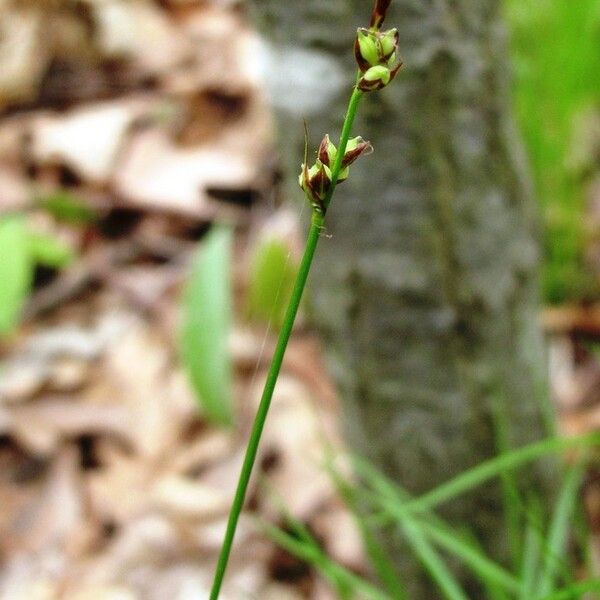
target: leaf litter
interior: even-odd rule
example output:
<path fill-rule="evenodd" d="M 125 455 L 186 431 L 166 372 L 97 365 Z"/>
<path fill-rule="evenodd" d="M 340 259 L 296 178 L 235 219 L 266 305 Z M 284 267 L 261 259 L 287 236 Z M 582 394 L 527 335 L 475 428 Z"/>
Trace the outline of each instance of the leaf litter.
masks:
<path fill-rule="evenodd" d="M 257 47 L 256 36 L 236 2 L 123 0 L 70 2 L 17 0 L 0 6 L 2 20 L 11 23 L 19 48 L 6 39 L 0 45 L 0 103 L 6 112 L 0 120 L 0 218 L 19 212 L 27 228 L 66 244 L 73 256 L 53 268 L 37 269 L 21 311 L 21 324 L 0 340 L 0 599 L 5 600 L 69 600 L 199 599 L 207 596 L 250 426 L 274 340 L 265 336 L 265 327 L 247 323 L 244 297 L 250 251 L 266 234 L 273 210 L 254 205 L 275 179 L 271 116 L 246 50 Z M 320 531 L 325 544 L 350 567 L 364 563 L 357 534 L 321 464 L 324 438 L 338 448 L 337 405 L 314 338 L 301 319 L 277 389 L 256 478 L 236 540 L 236 552 L 222 599 L 328 600 L 332 593 L 307 565 L 308 576 L 292 577 L 279 563 L 295 560 L 268 541 L 255 524 L 256 517 L 281 522 L 273 494 L 282 497 L 295 517 Z M 235 225 L 233 286 L 235 318 L 229 341 L 233 370 L 234 428 L 212 426 L 200 413 L 178 354 L 182 293 L 196 249 L 212 222 Z M 292 260 L 297 250 L 298 219 L 279 209 Z M 341 526 L 327 529 L 328 515 Z"/>
<path fill-rule="evenodd" d="M 254 206 L 254 198 L 269 195 L 275 178 L 272 121 L 250 57 L 260 44 L 236 1 L 201 0 L 17 1 L 0 3 L 0 26 L 8 33 L 0 42 L 0 219 L 19 211 L 25 224 L 34 232 L 63 241 L 74 256 L 63 268 L 35 270 L 20 327 L 0 341 L 0 600 L 126 600 L 199 599 L 207 596 L 248 433 L 275 340 L 244 320 L 251 251 L 274 235 L 289 245 L 288 259 L 297 253 L 298 217 L 286 210 Z M 223 600 L 331 600 L 336 596 L 309 566 L 276 547 L 258 531 L 255 516 L 281 524 L 278 497 L 292 515 L 309 527 L 336 560 L 360 573 L 366 564 L 358 532 L 323 469 L 323 440 L 340 449 L 337 402 L 315 337 L 300 319 L 275 396 L 246 512 L 241 522 Z M 234 429 L 216 428 L 201 416 L 178 356 L 182 291 L 198 244 L 212 222 L 236 225 L 233 278 L 235 321 L 229 344 L 233 365 Z M 564 432 L 579 433 L 598 427 L 597 389 L 599 366 L 584 357 L 576 336 L 598 328 L 589 310 L 545 314 L 551 341 L 553 383 Z M 584 495 L 591 523 L 600 524 L 598 477 L 589 476 Z"/>

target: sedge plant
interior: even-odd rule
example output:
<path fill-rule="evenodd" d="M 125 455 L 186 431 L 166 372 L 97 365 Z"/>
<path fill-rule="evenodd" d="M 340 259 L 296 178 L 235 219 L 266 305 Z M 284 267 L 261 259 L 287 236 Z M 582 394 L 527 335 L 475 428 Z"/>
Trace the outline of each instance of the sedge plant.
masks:
<path fill-rule="evenodd" d="M 600 583 L 592 564 L 586 568 L 588 579 L 580 579 L 582 567 L 576 568 L 570 536 L 577 519 L 578 506 L 577 499 L 587 463 L 595 460 L 600 439 L 600 432 L 569 438 L 552 437 L 515 450 L 507 451 L 472 468 L 418 497 L 413 497 L 398 482 L 392 481 L 365 460 L 355 456 L 349 457 L 357 480 L 349 480 L 336 465 L 336 457 L 330 448 L 326 468 L 351 513 L 355 516 L 376 580 L 372 581 L 359 576 L 329 556 L 303 523 L 293 518 L 285 509 L 280 510 L 286 526 L 285 531 L 267 523 L 262 523 L 264 531 L 275 543 L 315 568 L 343 600 L 408 600 L 407 584 L 396 571 L 393 558 L 377 542 L 377 536 L 384 530 L 398 532 L 406 553 L 414 555 L 426 576 L 444 600 L 471 600 L 455 570 L 457 564 L 462 565 L 462 573 L 480 585 L 481 593 L 476 596 L 478 600 L 576 600 L 598 598 Z M 519 514 L 519 544 L 511 544 L 511 549 L 519 547 L 518 555 L 502 561 L 485 550 L 471 531 L 448 524 L 437 510 L 489 482 L 509 478 L 518 496 L 502 499 L 515 504 L 510 512 Z M 516 472 L 550 455 L 568 452 L 572 461 L 564 470 L 555 500 L 548 506 L 548 499 L 527 495 Z M 581 540 L 583 547 L 589 543 Z"/>
<path fill-rule="evenodd" d="M 218 600 L 229 559 L 238 522 L 243 506 L 273 394 L 322 230 L 324 226 L 326 213 L 338 185 L 348 177 L 350 165 L 361 156 L 372 151 L 371 144 L 360 137 L 350 138 L 359 105 L 364 94 L 382 89 L 394 79 L 403 64 L 397 60 L 399 36 L 397 29 L 382 31 L 382 26 L 392 0 L 376 0 L 371 16 L 369 27 L 358 29 L 354 45 L 354 52 L 359 69 L 349 102 L 337 148 L 326 134 L 318 149 L 316 161 L 312 166 L 308 165 L 306 145 L 304 161 L 299 178 L 299 183 L 312 209 L 311 224 L 303 256 L 282 325 L 250 436 L 228 520 L 226 531 L 217 564 L 209 600 Z"/>

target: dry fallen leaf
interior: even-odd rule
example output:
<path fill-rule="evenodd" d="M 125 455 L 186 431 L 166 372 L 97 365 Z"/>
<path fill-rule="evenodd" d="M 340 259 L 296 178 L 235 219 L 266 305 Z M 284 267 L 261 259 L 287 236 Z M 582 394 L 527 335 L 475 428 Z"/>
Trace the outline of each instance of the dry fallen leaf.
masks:
<path fill-rule="evenodd" d="M 231 189 L 251 187 L 253 180 L 256 176 L 256 166 L 249 156 L 232 155 L 229 151 L 213 146 L 203 146 L 192 148 L 177 148 L 162 128 L 153 128 L 138 133 L 133 138 L 126 152 L 124 160 L 116 174 L 115 187 L 117 194 L 132 205 L 152 210 L 165 210 L 183 213 L 196 218 L 209 219 L 215 215 L 215 205 L 210 203 L 206 191 L 210 188 Z"/>
<path fill-rule="evenodd" d="M 44 24 L 41 12 L 13 10 L 3 7 L 0 13 L 0 27 L 3 33 L 0 39 L 0 63 L 2 67 L 0 71 L 0 107 L 5 107 L 14 101 L 29 101 L 34 97 L 49 56 L 42 42 L 42 32 Z"/>
<path fill-rule="evenodd" d="M 138 596 L 131 591 L 123 587 L 117 586 L 104 586 L 100 585 L 98 586 L 88 587 L 68 594 L 68 600 L 137 600 Z"/>
<path fill-rule="evenodd" d="M 236 432 L 213 430 L 199 415 L 176 354 L 179 291 L 190 251 L 201 235 L 198 223 L 225 214 L 240 214 L 215 198 L 249 202 L 272 181 L 271 122 L 253 62 L 258 40 L 232 2 L 217 0 L 114 0 L 71 2 L 64 0 L 14 0 L 35 18 L 15 21 L 15 35 L 0 43 L 0 65 L 6 51 L 13 83 L 0 74 L 0 102 L 25 100 L 17 115 L 0 120 L 0 211 L 30 202 L 31 193 L 65 188 L 95 207 L 99 221 L 84 228 L 56 226 L 54 218 L 36 208 L 30 222 L 44 231 L 64 236 L 82 254 L 70 270 L 39 286 L 27 306 L 27 326 L 3 347 L 0 383 L 0 433 L 7 442 L 0 447 L 0 527 L 5 563 L 0 580 L 0 599 L 153 600 L 206 598 L 243 456 L 254 402 L 273 340 L 249 329 L 236 328 L 232 337 L 236 396 L 247 401 Z M 316 524 L 332 510 L 333 487 L 319 465 L 322 431 L 330 432 L 336 403 L 324 398 L 328 389 L 314 343 L 292 344 L 258 461 L 295 516 Z M 268 490 L 254 480 L 241 522 L 222 600 L 318 597 L 312 571 L 309 588 L 271 580 L 269 561 L 274 546 L 257 530 L 253 510 L 261 517 L 274 516 Z M 342 536 L 322 526 L 326 546 L 349 562 L 356 551 L 351 531 Z M 50 25 L 38 40 L 39 15 L 47 15 Z M 235 272 L 236 290 L 243 290 L 243 268 Z M 347 518 L 335 512 L 335 528 L 346 528 Z"/>
<path fill-rule="evenodd" d="M 229 512 L 230 498 L 219 489 L 189 478 L 173 475 L 168 475 L 155 481 L 150 493 L 151 501 L 156 507 L 177 519 L 198 520 L 212 519 L 216 516 L 224 516 Z"/>
<path fill-rule="evenodd" d="M 75 109 L 61 115 L 41 114 L 32 122 L 32 155 L 34 160 L 41 164 L 66 165 L 88 183 L 107 184 L 116 166 L 118 154 L 124 143 L 127 131 L 137 119 L 148 113 L 150 106 L 149 102 L 141 98 L 124 100 L 99 103 Z"/>
<path fill-rule="evenodd" d="M 97 36 L 100 52 L 107 58 L 123 58 L 132 61 L 136 70 L 144 74 L 153 75 L 166 73 L 187 57 L 190 52 L 189 44 L 164 13 L 154 4 L 138 0 L 129 1 L 117 0 L 110 0 L 106 2 L 90 2 L 98 30 Z"/>

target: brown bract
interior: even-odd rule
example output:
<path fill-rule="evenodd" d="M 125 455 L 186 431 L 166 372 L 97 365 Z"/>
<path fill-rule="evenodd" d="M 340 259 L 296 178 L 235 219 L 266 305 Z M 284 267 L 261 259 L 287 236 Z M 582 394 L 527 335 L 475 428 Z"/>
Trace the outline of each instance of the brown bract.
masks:
<path fill-rule="evenodd" d="M 364 76 L 358 81 L 357 87 L 364 92 L 379 91 L 385 87 L 392 81 L 393 81 L 403 66 L 403 63 L 399 63 L 396 67 L 391 70 L 388 69 L 388 72 L 385 78 L 379 77 L 374 79 Z"/>
<path fill-rule="evenodd" d="M 323 139 L 319 147 L 318 152 L 318 157 L 321 162 L 325 165 L 331 168 L 333 166 L 333 162 L 330 156 L 329 150 L 331 142 L 328 134 L 326 134 Z"/>
<path fill-rule="evenodd" d="M 373 148 L 370 142 L 366 141 L 360 141 L 355 148 L 346 151 L 343 158 L 341 167 L 343 169 L 349 166 L 357 160 L 360 156 L 364 154 L 369 154 L 373 152 Z"/>

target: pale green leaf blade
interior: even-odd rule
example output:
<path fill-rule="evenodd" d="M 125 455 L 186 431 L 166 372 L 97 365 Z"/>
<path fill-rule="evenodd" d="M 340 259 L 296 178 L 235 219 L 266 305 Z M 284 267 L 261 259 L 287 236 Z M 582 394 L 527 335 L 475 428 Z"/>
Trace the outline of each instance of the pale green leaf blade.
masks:
<path fill-rule="evenodd" d="M 29 241 L 29 251 L 33 264 L 40 264 L 52 268 L 59 269 L 67 266 L 75 259 L 75 254 L 73 250 L 56 237 L 51 235 L 35 233 L 29 233 L 28 239 Z"/>
<path fill-rule="evenodd" d="M 437 506 L 465 493 L 511 469 L 516 469 L 545 456 L 572 448 L 582 448 L 600 445 L 600 432 L 568 438 L 551 438 L 528 445 L 482 463 L 464 472 L 420 497 L 408 502 L 406 508 L 415 512 L 431 510 Z"/>
<path fill-rule="evenodd" d="M 430 570 L 438 581 L 455 588 L 454 594 L 458 585 L 448 580 L 449 574 L 439 570 L 435 563 L 439 563 L 431 551 L 426 548 L 423 540 L 418 539 L 424 535 L 446 551 L 455 556 L 471 569 L 471 571 L 485 583 L 498 586 L 507 591 L 516 592 L 520 589 L 519 583 L 513 575 L 487 557 L 484 552 L 465 540 L 435 515 L 428 513 L 424 519 L 408 512 L 405 507 L 410 501 L 410 495 L 398 485 L 388 480 L 367 462 L 358 457 L 354 457 L 354 466 L 368 484 L 374 488 L 375 493 L 370 495 L 370 503 L 380 507 L 389 514 L 393 523 L 410 528 L 406 532 L 408 537 L 412 531 L 413 541 L 409 538 L 415 549 L 420 546 L 435 562 L 425 564 L 429 569 L 432 564 L 438 575 Z"/>
<path fill-rule="evenodd" d="M 97 218 L 96 213 L 91 209 L 87 205 L 84 200 L 66 190 L 60 190 L 48 195 L 37 199 L 37 204 L 49 213 L 55 218 L 60 221 L 74 225 L 85 225 L 94 222 Z"/>
<path fill-rule="evenodd" d="M 228 345 L 232 317 L 231 262 L 232 230 L 225 227 L 217 227 L 208 234 L 198 251 L 194 261 L 190 278 L 184 296 L 184 318 L 181 340 L 181 349 L 183 361 L 203 414 L 211 421 L 223 425 L 230 425 L 233 420 L 232 391 L 232 375 Z"/>
<path fill-rule="evenodd" d="M 9 334 L 18 322 L 23 304 L 31 287 L 32 277 L 32 265 L 28 242 L 28 234 L 24 218 L 20 216 L 13 215 L 0 218 L 0 335 Z"/>
<path fill-rule="evenodd" d="M 400 509 L 398 515 L 400 517 L 403 529 L 407 540 L 413 551 L 448 600 L 469 600 L 458 582 L 442 559 L 427 539 L 416 521 L 399 505 Z"/>
<path fill-rule="evenodd" d="M 250 319 L 264 323 L 272 323 L 277 329 L 281 327 L 297 271 L 296 265 L 291 261 L 289 248 L 283 240 L 276 238 L 263 240 L 256 249 L 251 263 L 247 301 L 247 312 Z"/>
<path fill-rule="evenodd" d="M 484 553 L 463 540 L 453 532 L 436 526 L 421 519 L 420 525 L 425 533 L 437 544 L 442 548 L 454 555 L 470 568 L 474 574 L 480 578 L 482 582 L 501 587 L 502 589 L 516 593 L 520 591 L 520 585 L 518 581 L 512 574 L 490 559 Z"/>
<path fill-rule="evenodd" d="M 541 553 L 541 536 L 532 520 L 529 520 L 525 534 L 524 548 L 520 573 L 520 579 L 522 583 L 522 588 L 520 600 L 528 600 L 533 597 L 534 598 L 539 568 L 538 570 Z M 537 502 L 533 503 L 531 510 L 534 516 L 534 520 L 539 520 L 541 509 Z"/>
<path fill-rule="evenodd" d="M 538 592 L 538 597 L 543 597 L 554 591 L 555 582 L 559 570 L 565 557 L 567 540 L 570 526 L 573 516 L 584 472 L 584 463 L 580 462 L 570 466 L 567 470 L 561 490 L 557 500 L 555 509 L 549 529 L 547 546 L 544 550 L 545 558 L 541 581 Z"/>

